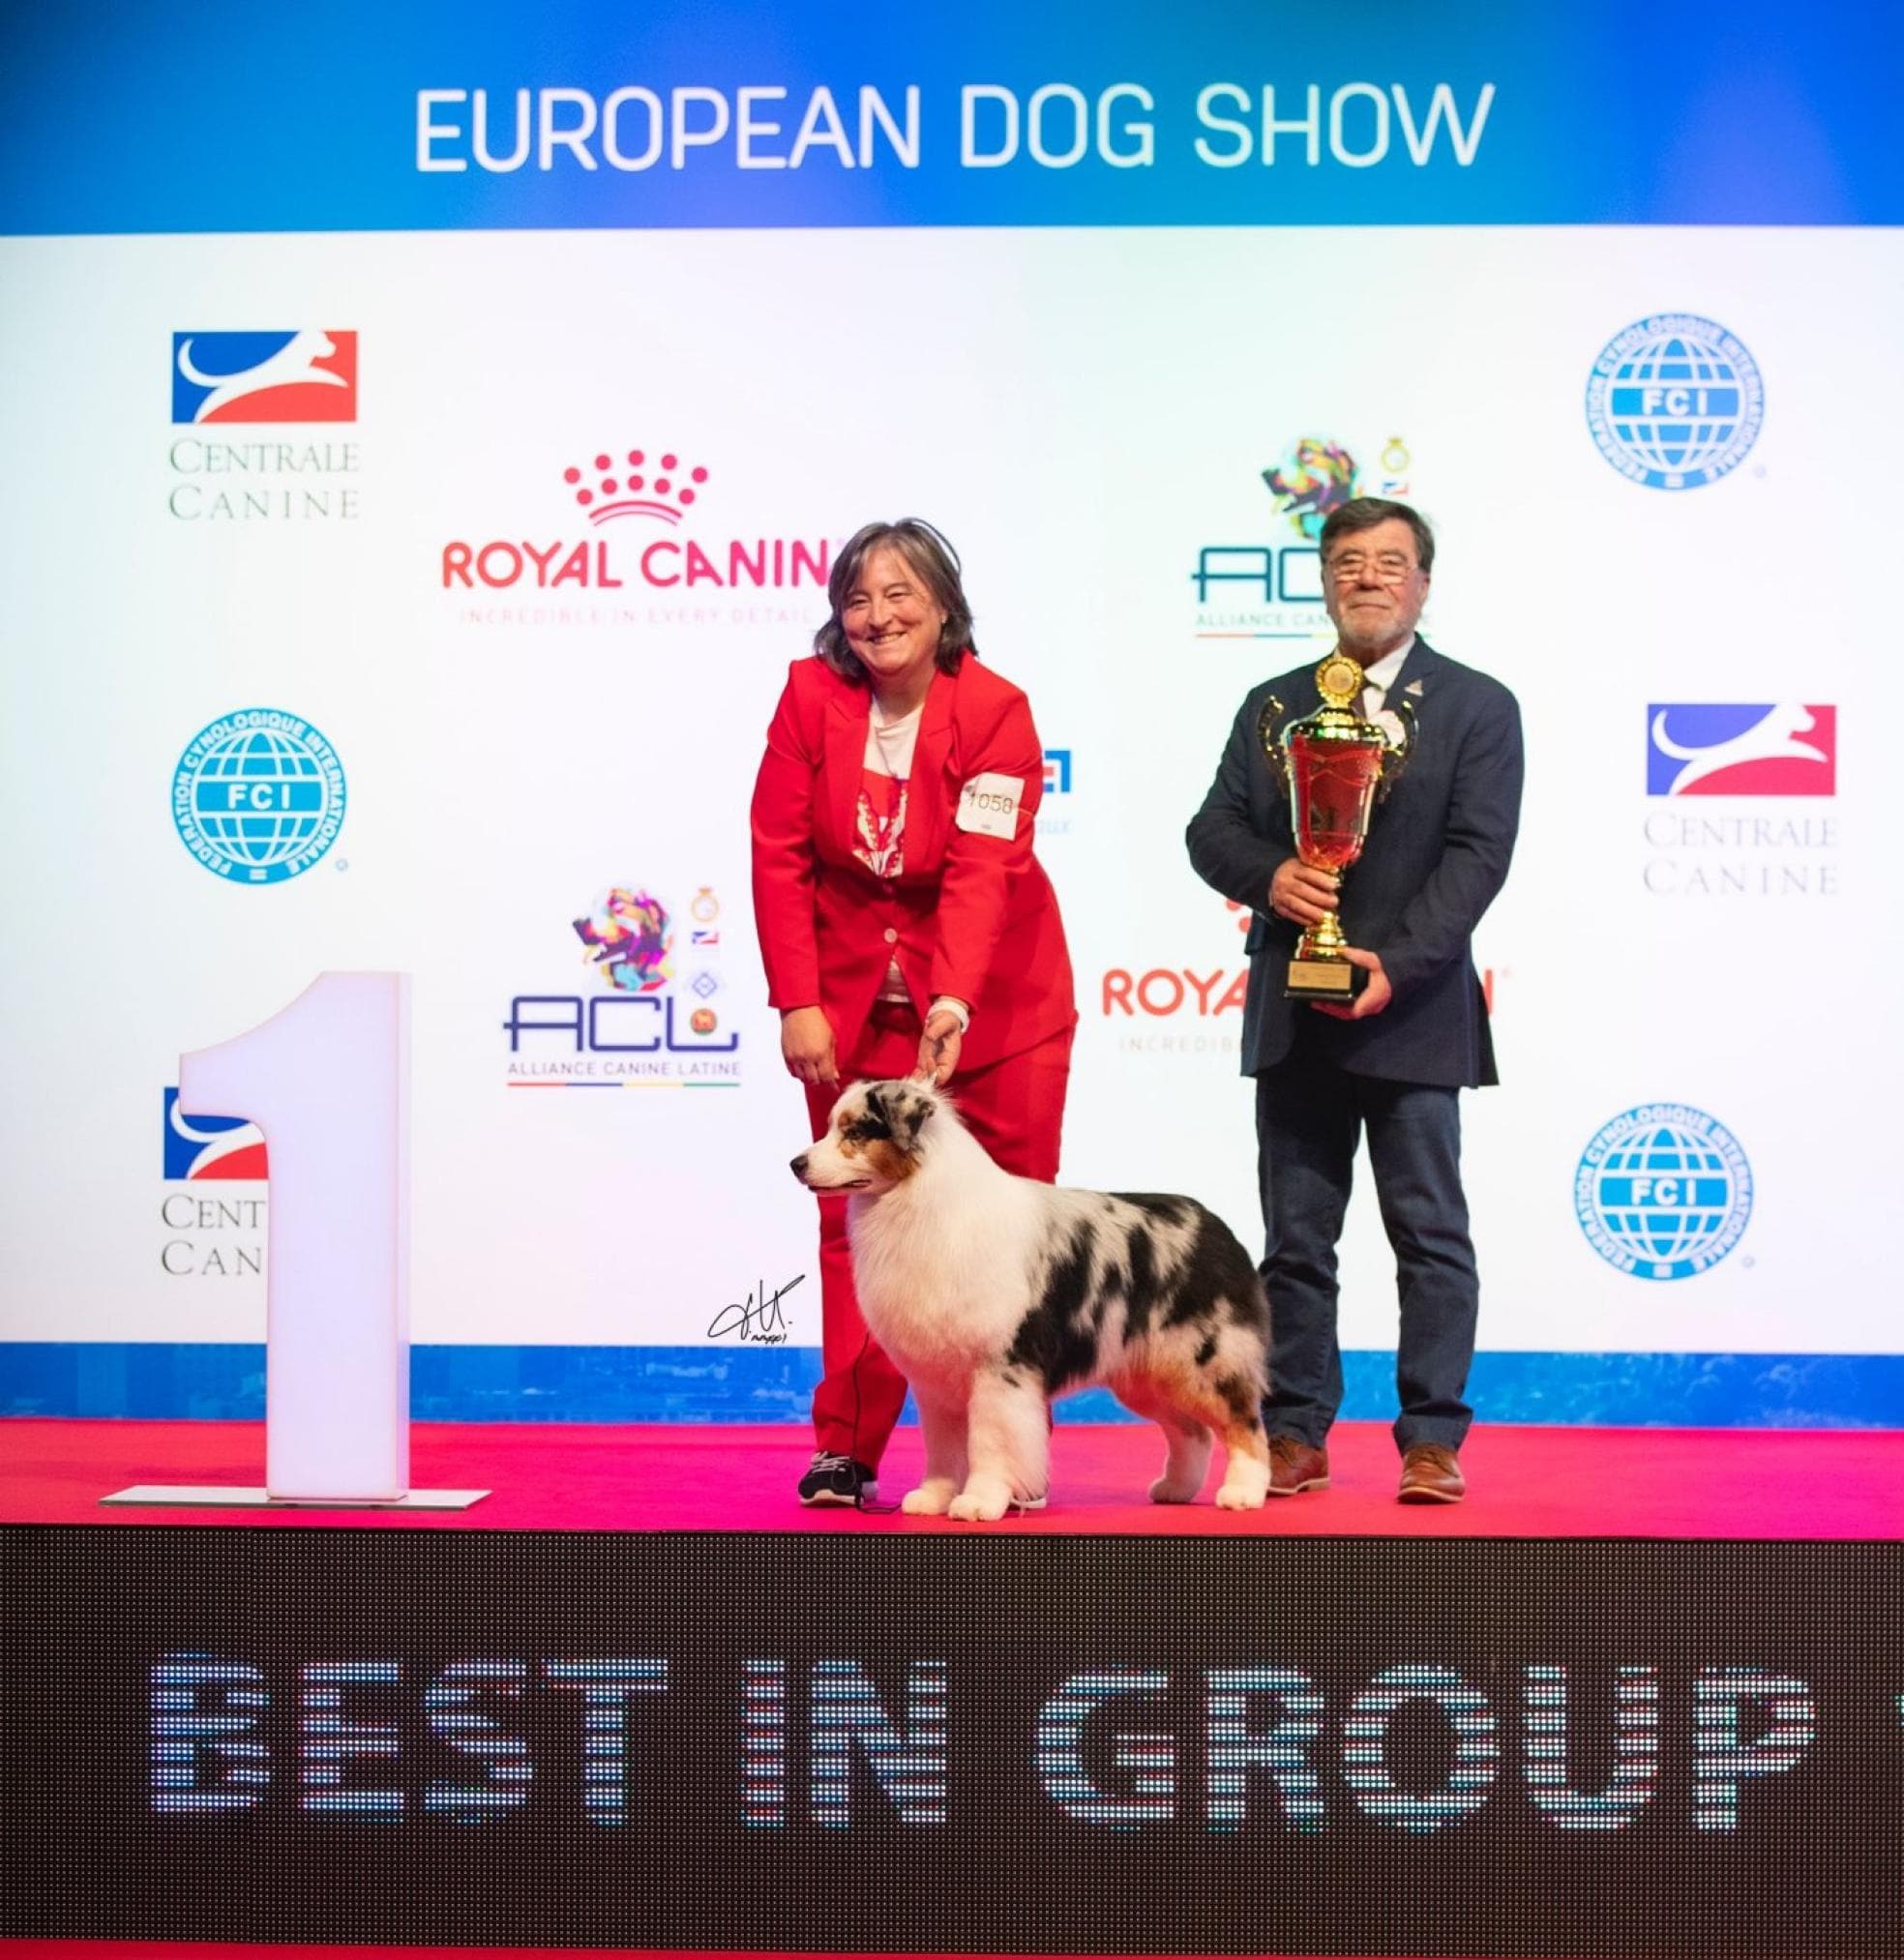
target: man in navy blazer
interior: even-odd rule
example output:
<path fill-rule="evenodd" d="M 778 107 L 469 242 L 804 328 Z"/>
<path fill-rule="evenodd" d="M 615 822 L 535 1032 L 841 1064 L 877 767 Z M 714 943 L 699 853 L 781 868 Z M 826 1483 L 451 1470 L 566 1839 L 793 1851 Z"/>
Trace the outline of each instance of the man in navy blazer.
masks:
<path fill-rule="evenodd" d="M 1262 1271 L 1275 1316 L 1271 1392 L 1264 1411 L 1272 1440 L 1272 1494 L 1288 1496 L 1328 1484 L 1326 1439 L 1344 1392 L 1336 1327 L 1337 1254 L 1359 1137 L 1365 1128 L 1379 1206 L 1397 1262 L 1400 1314 L 1397 1371 L 1403 1502 L 1457 1501 L 1466 1490 L 1457 1455 L 1473 1417 L 1464 1398 L 1476 1330 L 1478 1285 L 1459 1166 L 1458 1090 L 1497 1082 L 1486 1005 L 1470 948 L 1473 931 L 1505 878 L 1516 834 L 1524 766 L 1518 704 L 1505 686 L 1433 650 L 1414 631 L 1428 593 L 1435 548 L 1431 529 L 1409 505 L 1356 497 L 1331 513 L 1321 533 L 1325 606 L 1344 650 L 1365 669 L 1364 715 L 1408 706 L 1414 719 L 1413 752 L 1391 792 L 1376 807 L 1364 851 L 1342 882 L 1343 929 L 1366 983 L 1352 1004 L 1284 998 L 1286 971 L 1300 932 L 1336 906 L 1338 880 L 1296 858 L 1290 802 L 1264 750 L 1259 723 L 1271 696 L 1290 720 L 1321 705 L 1313 666 L 1262 684 L 1244 699 L 1208 794 L 1186 833 L 1193 867 L 1214 888 L 1252 909 L 1241 1070 L 1256 1077 L 1260 1181 L 1266 1240 Z"/>

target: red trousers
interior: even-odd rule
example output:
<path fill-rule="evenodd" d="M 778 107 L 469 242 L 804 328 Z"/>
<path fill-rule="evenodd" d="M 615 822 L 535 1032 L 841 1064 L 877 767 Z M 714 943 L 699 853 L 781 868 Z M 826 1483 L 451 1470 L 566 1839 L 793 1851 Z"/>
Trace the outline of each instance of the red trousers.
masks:
<path fill-rule="evenodd" d="M 820 1197 L 819 1266 L 821 1286 L 823 1375 L 812 1402 L 817 1446 L 877 1469 L 905 1402 L 907 1381 L 870 1335 L 856 1303 L 847 1231 L 847 1197 Z M 979 1070 L 956 1073 L 948 1085 L 963 1120 L 1001 1169 L 1048 1183 L 1056 1179 L 1074 1030 L 1069 1030 Z M 851 1055 L 842 1055 L 840 1086 L 807 1089 L 814 1137 L 822 1136 L 836 1096 L 853 1082 L 907 1077 L 915 1068 L 922 1025 L 909 1007 L 878 1003 Z"/>

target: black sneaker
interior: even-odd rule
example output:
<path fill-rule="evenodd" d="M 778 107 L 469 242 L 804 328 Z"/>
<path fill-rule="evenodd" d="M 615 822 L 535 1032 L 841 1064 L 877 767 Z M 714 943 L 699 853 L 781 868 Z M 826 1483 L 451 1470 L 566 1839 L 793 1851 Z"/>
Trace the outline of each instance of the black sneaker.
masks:
<path fill-rule="evenodd" d="M 877 1475 L 873 1469 L 846 1456 L 821 1451 L 815 1454 L 808 1470 L 797 1485 L 799 1500 L 804 1505 L 831 1505 L 851 1506 L 877 1495 Z"/>

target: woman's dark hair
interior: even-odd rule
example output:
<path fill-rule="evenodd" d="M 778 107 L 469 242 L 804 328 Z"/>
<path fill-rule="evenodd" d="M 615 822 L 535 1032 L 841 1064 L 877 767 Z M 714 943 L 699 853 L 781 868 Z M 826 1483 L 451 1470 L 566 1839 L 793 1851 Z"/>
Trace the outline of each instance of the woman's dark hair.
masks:
<path fill-rule="evenodd" d="M 932 523 L 910 517 L 890 522 L 877 521 L 863 526 L 843 546 L 833 563 L 828 582 L 830 616 L 815 636 L 815 653 L 839 675 L 859 686 L 868 682 L 864 668 L 848 643 L 841 618 L 846 601 L 858 584 L 867 560 L 875 550 L 885 547 L 897 552 L 927 589 L 936 605 L 946 614 L 935 662 L 939 670 L 955 674 L 964 652 L 973 651 L 971 611 L 963 590 L 960 558 L 951 544 Z"/>

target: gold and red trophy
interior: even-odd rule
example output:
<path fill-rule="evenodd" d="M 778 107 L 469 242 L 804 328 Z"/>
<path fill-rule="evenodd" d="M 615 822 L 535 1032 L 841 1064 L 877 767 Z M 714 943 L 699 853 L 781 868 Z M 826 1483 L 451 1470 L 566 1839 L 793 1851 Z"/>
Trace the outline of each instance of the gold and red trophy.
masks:
<path fill-rule="evenodd" d="M 1269 760 L 1289 794 L 1297 856 L 1304 865 L 1342 876 L 1363 851 L 1375 802 L 1389 790 L 1406 763 L 1413 738 L 1413 716 L 1406 702 L 1382 722 L 1363 719 L 1357 707 L 1364 684 L 1362 666 L 1338 650 L 1319 667 L 1315 680 L 1324 704 L 1313 713 L 1283 725 L 1283 705 L 1272 697 L 1265 704 L 1258 728 Z M 1346 937 L 1333 908 L 1319 924 L 1304 929 L 1287 971 L 1285 997 L 1350 1001 L 1365 984 L 1366 971 L 1345 958 Z"/>

